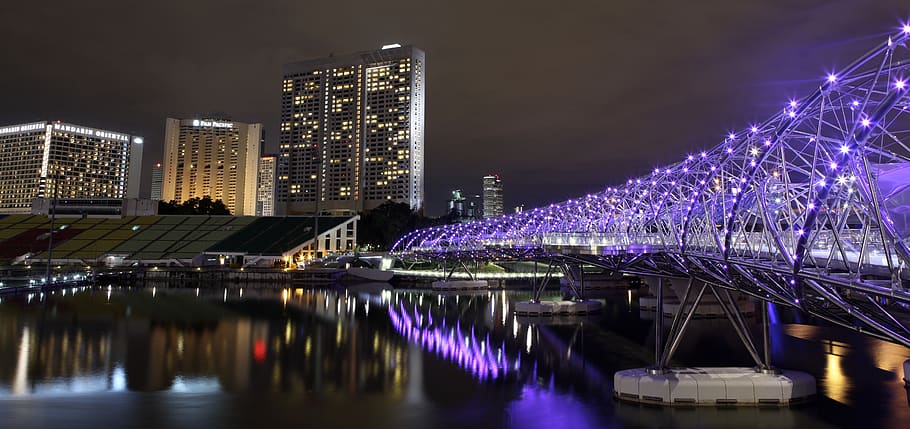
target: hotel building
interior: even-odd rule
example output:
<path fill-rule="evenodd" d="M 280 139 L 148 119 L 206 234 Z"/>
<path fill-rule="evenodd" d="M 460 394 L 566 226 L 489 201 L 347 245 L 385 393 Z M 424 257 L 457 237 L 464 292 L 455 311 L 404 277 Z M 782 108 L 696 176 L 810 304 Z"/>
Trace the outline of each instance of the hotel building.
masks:
<path fill-rule="evenodd" d="M 162 198 L 162 182 L 163 178 L 162 165 L 160 162 L 154 165 L 152 171 L 151 182 L 150 199 L 157 201 L 160 201 Z"/>
<path fill-rule="evenodd" d="M 179 203 L 194 198 L 209 196 L 214 200 L 221 200 L 233 215 L 256 215 L 257 174 L 262 130 L 261 124 L 250 124 L 219 119 L 179 119 L 167 118 L 166 125 L 163 168 L 162 197 L 164 201 L 175 200 Z"/>
<path fill-rule="evenodd" d="M 350 214 L 372 209 L 388 201 L 407 203 L 414 211 L 422 208 L 424 201 L 424 161 L 425 55 L 421 50 L 410 46 L 388 45 L 379 50 L 312 60 L 285 65 L 282 89 L 282 115 L 280 128 L 276 211 L 280 214 Z"/>
<path fill-rule="evenodd" d="M 258 177 L 257 198 L 257 205 L 256 216 L 275 216 L 274 205 L 275 200 L 274 196 L 276 173 L 276 161 L 277 157 L 273 155 L 265 155 L 260 158 L 259 163 Z"/>
<path fill-rule="evenodd" d="M 32 200 L 36 198 L 108 198 L 113 199 L 138 198 L 140 179 L 143 138 L 125 133 L 60 122 L 49 122 L 44 121 L 24 124 L 0 126 L 0 213 L 30 213 Z"/>

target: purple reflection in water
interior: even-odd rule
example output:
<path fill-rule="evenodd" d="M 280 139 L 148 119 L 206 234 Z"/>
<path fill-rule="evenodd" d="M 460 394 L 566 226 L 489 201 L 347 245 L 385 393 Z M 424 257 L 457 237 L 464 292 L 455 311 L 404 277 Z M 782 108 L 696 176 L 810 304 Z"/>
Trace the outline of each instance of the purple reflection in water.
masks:
<path fill-rule="evenodd" d="M 478 379 L 496 379 L 505 374 L 507 368 L 503 362 L 507 362 L 504 355 L 505 347 L 498 347 L 494 355 L 489 333 L 482 340 L 478 339 L 472 325 L 469 336 L 463 332 L 459 321 L 455 327 L 446 327 L 444 318 L 441 325 L 435 325 L 432 317 L 421 315 L 415 306 L 413 316 L 407 312 L 402 304 L 389 306 L 389 314 L 393 327 L 410 342 L 418 344 L 423 348 L 457 364 L 470 372 Z"/>

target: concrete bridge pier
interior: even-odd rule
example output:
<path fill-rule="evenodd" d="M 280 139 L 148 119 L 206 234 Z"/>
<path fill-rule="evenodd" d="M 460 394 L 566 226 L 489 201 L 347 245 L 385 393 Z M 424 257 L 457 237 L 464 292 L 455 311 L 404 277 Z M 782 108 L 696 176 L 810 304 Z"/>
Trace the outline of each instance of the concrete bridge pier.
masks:
<path fill-rule="evenodd" d="M 444 279 L 432 282 L 431 286 L 432 290 L 449 291 L 475 290 L 482 289 L 487 289 L 489 285 L 486 280 L 478 280 L 475 275 L 478 270 L 476 259 L 467 260 L 459 258 L 444 258 L 441 262 L 443 272 L 446 274 Z M 467 274 L 470 279 L 453 279 L 452 276 L 458 268 L 462 268 Z M 474 265 L 472 269 L 469 265 Z"/>
<path fill-rule="evenodd" d="M 531 300 L 515 303 L 515 313 L 521 316 L 541 316 L 546 317 L 564 315 L 587 315 L 602 311 L 602 304 L 598 301 L 585 299 L 584 273 L 579 274 L 579 282 L 570 277 L 571 272 L 582 270 L 580 265 L 570 263 L 564 260 L 547 260 L 546 270 L 543 276 L 539 276 L 539 261 L 534 261 L 534 269 L 535 275 L 532 281 L 533 294 Z M 570 278 L 569 284 L 573 297 L 567 297 L 559 301 L 541 301 L 541 295 L 552 279 L 552 275 L 556 269 L 562 270 L 566 277 Z"/>
<path fill-rule="evenodd" d="M 653 286 L 652 291 L 656 296 L 655 341 L 654 366 L 618 371 L 614 376 L 614 395 L 617 399 L 635 402 L 668 405 L 786 405 L 803 402 L 814 398 L 816 391 L 815 379 L 807 374 L 795 371 L 781 371 L 771 366 L 767 308 L 763 305 L 762 352 L 756 347 L 736 301 L 728 290 L 714 284 L 688 279 L 682 293 L 678 310 L 674 315 L 666 341 L 663 327 L 665 278 L 645 279 Z M 672 368 L 668 365 L 682 340 L 689 324 L 707 292 L 713 296 L 755 363 L 755 367 L 726 367 L 720 368 L 694 367 Z"/>

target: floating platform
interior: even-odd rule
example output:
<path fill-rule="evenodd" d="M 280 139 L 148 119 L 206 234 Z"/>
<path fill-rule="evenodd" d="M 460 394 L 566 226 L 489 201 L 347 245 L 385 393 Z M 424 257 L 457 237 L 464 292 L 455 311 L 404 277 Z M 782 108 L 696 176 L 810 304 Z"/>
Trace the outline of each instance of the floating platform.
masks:
<path fill-rule="evenodd" d="M 707 319 L 726 318 L 726 315 L 714 296 L 706 296 L 696 309 L 694 319 Z M 650 320 L 654 319 L 657 308 L 657 298 L 654 296 L 641 296 L 639 299 L 639 308 L 643 319 Z M 672 318 L 679 310 L 680 305 L 679 298 L 672 296 L 664 296 L 663 311 L 664 318 Z M 754 316 L 757 308 L 752 300 L 738 300 L 737 304 L 740 314 L 747 316 Z"/>
<path fill-rule="evenodd" d="M 488 288 L 488 284 L 486 280 L 450 280 L 448 281 L 434 281 L 431 286 L 433 290 L 448 291 L 475 290 Z"/>
<path fill-rule="evenodd" d="M 646 367 L 619 371 L 614 375 L 614 397 L 620 400 L 640 403 L 673 406 L 785 406 L 802 403 L 812 400 L 816 394 L 816 380 L 811 375 L 796 371 L 783 371 L 777 374 L 757 372 L 754 368 L 734 367 L 694 367 L 668 369 L 662 374 L 652 374 Z"/>
<path fill-rule="evenodd" d="M 602 302 L 591 300 L 585 300 L 583 301 L 543 301 L 537 302 L 525 301 L 515 303 L 515 314 L 522 316 L 543 316 L 566 315 L 585 315 L 595 313 L 602 310 Z"/>

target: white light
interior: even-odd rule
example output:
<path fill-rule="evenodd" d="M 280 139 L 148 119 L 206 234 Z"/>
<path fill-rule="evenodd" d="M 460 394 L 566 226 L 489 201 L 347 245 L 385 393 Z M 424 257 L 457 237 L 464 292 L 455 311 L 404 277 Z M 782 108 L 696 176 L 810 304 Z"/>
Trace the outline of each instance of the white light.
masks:
<path fill-rule="evenodd" d="M 895 83 L 895 87 L 900 90 L 904 89 L 906 84 L 904 80 L 897 80 Z"/>
<path fill-rule="evenodd" d="M 902 31 L 907 34 L 910 34 L 910 24 L 906 24 L 902 27 Z"/>
<path fill-rule="evenodd" d="M 198 120 L 193 120 L 192 123 L 193 126 L 198 126 L 200 125 L 200 121 Z"/>
<path fill-rule="evenodd" d="M 789 106 L 795 108 L 797 105 L 797 101 L 793 100 L 792 99 L 789 103 Z"/>
<path fill-rule="evenodd" d="M 143 138 L 139 137 L 135 137 L 133 140 L 133 143 L 138 144 L 143 144 L 144 142 Z"/>
<path fill-rule="evenodd" d="M 837 78 L 836 74 L 830 73 L 827 77 L 828 82 L 832 83 L 836 82 Z"/>
<path fill-rule="evenodd" d="M 843 154 L 847 154 L 849 151 L 850 150 L 848 146 L 846 145 L 842 145 L 840 149 L 840 152 Z"/>
<path fill-rule="evenodd" d="M 393 43 L 395 44 L 382 45 L 382 50 L 392 49 L 401 47 L 401 45 L 397 43 Z"/>
<path fill-rule="evenodd" d="M 796 115 L 794 111 L 790 111 L 788 114 L 788 115 L 790 118 L 794 118 Z"/>
<path fill-rule="evenodd" d="M 867 127 L 869 126 L 871 122 L 870 121 L 868 118 L 865 118 L 861 120 L 861 122 L 862 126 Z"/>

